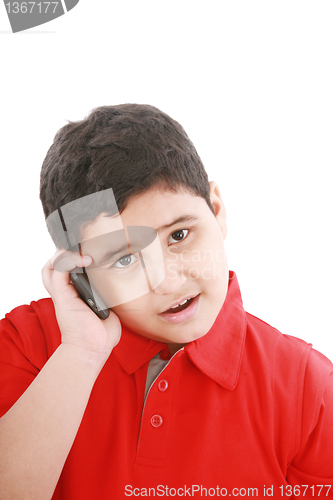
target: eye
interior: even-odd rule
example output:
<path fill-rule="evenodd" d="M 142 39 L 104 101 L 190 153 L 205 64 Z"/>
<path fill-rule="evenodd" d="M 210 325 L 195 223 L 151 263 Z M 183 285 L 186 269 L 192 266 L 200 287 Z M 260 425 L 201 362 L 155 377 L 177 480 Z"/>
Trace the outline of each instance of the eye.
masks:
<path fill-rule="evenodd" d="M 185 229 L 181 229 L 176 231 L 170 235 L 170 238 L 173 238 L 175 241 L 175 243 L 179 242 L 185 239 L 189 231 L 190 230 Z M 174 242 L 170 242 L 173 244 L 174 244 Z"/>
<path fill-rule="evenodd" d="M 128 267 L 137 261 L 137 257 L 131 254 L 127 254 L 129 255 L 126 255 L 117 260 L 111 267 L 124 268 Z"/>

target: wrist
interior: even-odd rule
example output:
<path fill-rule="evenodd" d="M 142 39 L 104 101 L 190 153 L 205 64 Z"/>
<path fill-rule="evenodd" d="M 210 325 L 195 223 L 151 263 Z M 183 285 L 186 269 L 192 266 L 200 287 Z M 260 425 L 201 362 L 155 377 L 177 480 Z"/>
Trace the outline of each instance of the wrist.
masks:
<path fill-rule="evenodd" d="M 103 367 L 111 352 L 99 352 L 87 349 L 78 345 L 74 345 L 66 342 L 62 342 L 58 349 L 65 357 L 69 359 L 74 366 L 82 368 L 86 371 L 98 375 L 100 371 Z"/>

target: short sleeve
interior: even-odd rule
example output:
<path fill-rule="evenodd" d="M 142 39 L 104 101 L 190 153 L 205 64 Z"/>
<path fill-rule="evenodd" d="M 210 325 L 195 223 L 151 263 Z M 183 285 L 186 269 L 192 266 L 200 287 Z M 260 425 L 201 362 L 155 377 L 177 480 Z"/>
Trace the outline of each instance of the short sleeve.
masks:
<path fill-rule="evenodd" d="M 322 491 L 322 496 L 333 499 L 333 365 L 327 358 L 317 351 L 312 349 L 309 356 L 304 382 L 302 413 L 302 427 L 300 448 L 288 468 L 287 480 L 290 485 L 302 485 L 315 486 L 306 493 L 305 497 L 317 496 L 321 485 L 327 485 Z"/>
<path fill-rule="evenodd" d="M 52 299 L 42 299 L 29 305 L 19 306 L 9 313 L 0 322 L 0 417 L 6 413 L 27 389 L 60 342 L 60 334 L 55 317 Z"/>
<path fill-rule="evenodd" d="M 31 383 L 38 373 L 38 369 L 28 360 L 24 352 L 23 342 L 18 333 L 11 323 L 6 318 L 0 321 L 0 385 L 1 389 L 0 394 L 0 417 L 4 415 L 19 398 Z"/>

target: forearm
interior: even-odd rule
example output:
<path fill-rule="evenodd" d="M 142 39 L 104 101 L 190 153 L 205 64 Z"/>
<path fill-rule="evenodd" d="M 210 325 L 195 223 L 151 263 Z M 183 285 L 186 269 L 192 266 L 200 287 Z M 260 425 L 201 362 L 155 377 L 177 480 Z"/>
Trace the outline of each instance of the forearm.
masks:
<path fill-rule="evenodd" d="M 105 361 L 97 355 L 87 353 L 70 345 L 61 344 L 33 382 L 17 402 L 0 420 L 0 488 L 2 500 L 50 500 L 80 424 L 95 381 Z"/>

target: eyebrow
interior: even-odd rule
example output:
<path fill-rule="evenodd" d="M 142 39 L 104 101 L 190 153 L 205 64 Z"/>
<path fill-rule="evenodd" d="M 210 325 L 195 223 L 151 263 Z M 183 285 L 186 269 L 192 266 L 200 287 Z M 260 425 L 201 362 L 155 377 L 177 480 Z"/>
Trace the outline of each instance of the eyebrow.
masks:
<path fill-rule="evenodd" d="M 197 221 L 199 218 L 198 216 L 192 215 L 183 215 L 170 223 L 163 226 L 161 226 L 155 231 L 159 232 L 171 227 L 172 226 L 178 223 Z"/>
<path fill-rule="evenodd" d="M 199 217 L 194 215 L 183 215 L 170 223 L 159 227 L 160 228 L 156 229 L 157 233 L 158 233 L 170 227 L 179 223 L 183 223 L 196 221 L 200 218 Z M 98 266 L 101 266 L 106 263 L 112 258 L 117 255 L 122 253 L 122 252 L 126 251 L 130 252 L 130 249 L 128 244 L 126 243 L 118 248 L 117 250 L 111 251 L 104 255 L 98 262 Z"/>

